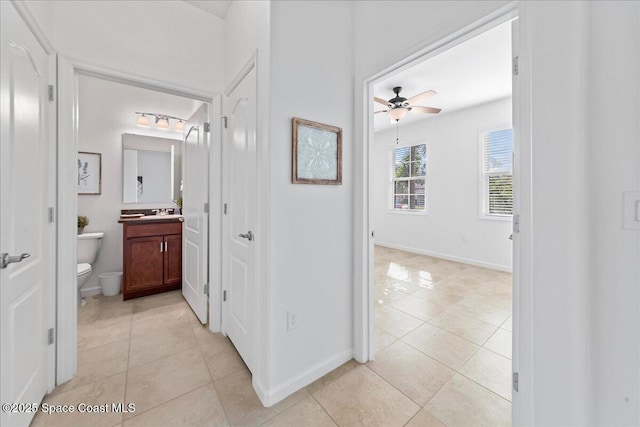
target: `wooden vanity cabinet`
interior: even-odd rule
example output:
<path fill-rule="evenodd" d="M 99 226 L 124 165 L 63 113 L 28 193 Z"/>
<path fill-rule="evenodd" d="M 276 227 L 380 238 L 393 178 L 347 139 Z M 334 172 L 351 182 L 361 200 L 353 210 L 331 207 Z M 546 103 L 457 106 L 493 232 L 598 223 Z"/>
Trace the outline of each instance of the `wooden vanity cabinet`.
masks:
<path fill-rule="evenodd" d="M 163 222 L 155 219 L 153 223 L 132 221 L 123 223 L 123 299 L 126 300 L 142 296 L 164 292 L 181 288 L 182 282 L 182 222 Z"/>

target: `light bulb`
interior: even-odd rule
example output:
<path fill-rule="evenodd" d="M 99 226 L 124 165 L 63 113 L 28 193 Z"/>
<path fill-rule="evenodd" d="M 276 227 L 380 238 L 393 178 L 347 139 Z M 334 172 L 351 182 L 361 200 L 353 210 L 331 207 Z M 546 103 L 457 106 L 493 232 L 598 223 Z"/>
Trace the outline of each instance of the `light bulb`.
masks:
<path fill-rule="evenodd" d="M 407 109 L 403 107 L 398 107 L 400 108 L 395 108 L 391 109 L 388 113 L 390 119 L 397 121 L 398 121 L 403 118 L 407 115 L 408 111 Z"/>
<path fill-rule="evenodd" d="M 142 114 L 137 120 L 137 126 L 142 127 L 149 128 L 150 126 L 149 118 Z"/>
<path fill-rule="evenodd" d="M 164 117 L 157 117 L 156 120 L 156 128 L 164 130 L 168 130 L 169 128 L 169 126 L 168 119 Z"/>

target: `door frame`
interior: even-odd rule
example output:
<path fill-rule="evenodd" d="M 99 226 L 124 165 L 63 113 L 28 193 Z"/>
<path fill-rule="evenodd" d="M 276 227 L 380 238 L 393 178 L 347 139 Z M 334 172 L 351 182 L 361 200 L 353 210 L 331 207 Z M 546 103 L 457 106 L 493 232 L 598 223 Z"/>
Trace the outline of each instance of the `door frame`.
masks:
<path fill-rule="evenodd" d="M 199 90 L 157 80 L 144 76 L 119 71 L 87 63 L 58 55 L 57 68 L 58 119 L 57 148 L 57 168 L 58 172 L 57 187 L 57 247 L 58 257 L 56 262 L 57 314 L 57 342 L 56 353 L 57 365 L 56 386 L 73 378 L 77 370 L 77 286 L 61 286 L 76 281 L 76 256 L 77 232 L 76 228 L 77 202 L 75 164 L 78 148 L 78 75 L 85 75 L 128 85 L 193 99 L 208 104 L 211 112 L 210 120 L 221 116 L 221 95 L 209 93 Z M 220 329 L 219 316 L 212 316 L 213 312 L 219 311 L 219 297 L 215 292 L 220 286 L 219 268 L 221 261 L 220 251 L 209 250 L 209 281 L 211 290 L 209 301 L 209 330 L 216 332 Z M 216 185 L 209 185 L 209 196 L 210 210 L 209 219 L 210 239 L 219 237 L 221 232 L 220 202 L 221 182 L 219 178 Z M 210 139 L 209 164 L 210 170 L 219 170 L 222 163 L 220 122 L 212 120 Z M 209 248 L 215 247 L 210 243 Z"/>
<path fill-rule="evenodd" d="M 531 269 L 533 249 L 532 245 L 531 126 L 531 76 L 530 72 L 531 54 L 531 24 L 526 3 L 513 1 L 471 24 L 456 30 L 446 37 L 425 46 L 426 40 L 416 49 L 410 50 L 405 59 L 361 81 L 362 146 L 361 159 L 362 164 L 360 189 L 362 196 L 360 208 L 362 214 L 355 215 L 354 266 L 354 358 L 363 363 L 373 359 L 375 349 L 374 332 L 373 214 L 373 145 L 374 141 L 373 114 L 373 86 L 380 81 L 415 65 L 478 35 L 482 32 L 518 17 L 517 34 L 512 36 L 513 45 L 512 49 L 518 56 L 519 75 L 513 81 L 512 103 L 514 157 L 514 171 L 517 166 L 519 178 L 514 179 L 514 188 L 519 200 L 514 200 L 514 215 L 520 214 L 520 234 L 514 232 L 513 311 L 513 372 L 519 372 L 520 383 L 518 392 L 512 395 L 512 418 L 514 425 L 528 425 L 533 423 L 533 390 L 532 281 Z"/>

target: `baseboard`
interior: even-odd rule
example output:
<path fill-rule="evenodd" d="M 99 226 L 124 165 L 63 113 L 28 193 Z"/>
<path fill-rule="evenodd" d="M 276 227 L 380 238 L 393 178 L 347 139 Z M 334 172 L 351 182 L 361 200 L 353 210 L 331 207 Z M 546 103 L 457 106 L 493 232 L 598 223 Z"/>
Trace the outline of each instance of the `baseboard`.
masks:
<path fill-rule="evenodd" d="M 489 263 L 481 261 L 459 257 L 451 255 L 434 252 L 393 244 L 377 241 L 375 241 L 375 245 L 381 246 L 413 253 L 435 257 L 480 267 L 512 273 L 512 267 L 496 264 Z"/>
<path fill-rule="evenodd" d="M 98 295 L 102 293 L 101 289 L 98 285 L 94 287 L 90 287 L 86 288 L 84 287 L 80 289 L 80 294 L 83 298 L 95 295 Z"/>
<path fill-rule="evenodd" d="M 279 402 L 299 390 L 325 375 L 353 358 L 353 351 L 351 348 L 323 362 L 316 364 L 306 371 L 296 376 L 287 382 L 270 390 L 265 387 L 254 376 L 252 382 L 254 388 L 260 400 L 265 407 L 269 407 Z"/>

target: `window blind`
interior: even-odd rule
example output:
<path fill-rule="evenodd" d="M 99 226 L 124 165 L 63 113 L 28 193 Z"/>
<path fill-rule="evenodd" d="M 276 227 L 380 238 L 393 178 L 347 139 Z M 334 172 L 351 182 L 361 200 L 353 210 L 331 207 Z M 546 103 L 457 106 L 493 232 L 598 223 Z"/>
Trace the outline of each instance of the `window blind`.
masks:
<path fill-rule="evenodd" d="M 482 144 L 482 159 L 484 184 L 483 199 L 483 210 L 485 215 L 505 216 L 512 215 L 513 211 L 513 156 L 512 129 L 504 129 L 502 130 L 493 131 L 483 133 L 481 138 Z"/>

